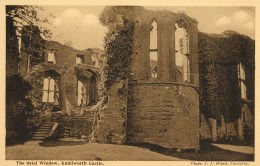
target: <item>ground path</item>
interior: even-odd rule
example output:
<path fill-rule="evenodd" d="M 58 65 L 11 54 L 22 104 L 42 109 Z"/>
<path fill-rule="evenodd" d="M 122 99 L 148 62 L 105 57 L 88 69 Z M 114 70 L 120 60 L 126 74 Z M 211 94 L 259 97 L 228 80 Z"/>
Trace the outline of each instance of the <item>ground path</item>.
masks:
<path fill-rule="evenodd" d="M 201 144 L 201 149 L 197 154 L 192 151 L 186 151 L 178 153 L 178 152 L 167 149 L 154 146 L 138 146 L 122 145 L 108 144 L 88 143 L 81 141 L 69 141 L 60 140 L 56 141 L 28 141 L 23 144 L 19 144 L 6 147 L 6 159 L 9 160 L 92 160 L 115 161 L 174 161 L 183 160 L 212 161 L 254 161 L 254 148 L 251 146 L 243 146 L 223 144 Z"/>
<path fill-rule="evenodd" d="M 234 145 L 218 144 L 211 144 L 222 149 L 231 151 L 236 152 L 238 152 L 248 154 L 254 154 L 254 148 L 251 146 L 238 146 Z"/>
<path fill-rule="evenodd" d="M 164 155 L 159 153 L 153 152 L 148 149 L 138 147 L 121 145 L 105 144 L 89 143 L 85 144 L 81 144 L 75 145 L 77 142 L 73 145 L 59 146 L 51 145 L 41 146 L 41 142 L 37 141 L 29 141 L 22 145 L 8 146 L 6 150 L 6 159 L 15 160 L 64 160 L 113 160 L 128 161 L 126 160 L 135 161 L 147 161 L 154 160 L 158 161 L 173 160 L 181 160 L 181 159 L 174 157 Z"/>

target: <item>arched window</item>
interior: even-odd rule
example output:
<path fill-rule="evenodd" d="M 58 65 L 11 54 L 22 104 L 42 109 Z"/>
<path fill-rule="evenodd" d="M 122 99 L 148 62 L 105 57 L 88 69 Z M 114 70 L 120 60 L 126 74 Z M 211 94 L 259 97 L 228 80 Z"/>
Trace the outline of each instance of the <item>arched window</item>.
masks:
<path fill-rule="evenodd" d="M 96 104 L 97 100 L 97 85 L 96 81 L 97 83 L 96 78 L 93 74 L 92 77 L 90 79 L 90 91 L 89 89 L 90 93 L 90 98 L 89 96 L 90 100 L 90 105 L 95 104 Z"/>
<path fill-rule="evenodd" d="M 175 63 L 176 63 L 175 65 L 183 71 L 179 71 L 182 73 L 182 78 L 183 82 L 190 82 L 190 59 L 189 61 L 190 49 L 189 42 L 190 42 L 189 38 L 189 34 L 188 34 L 186 29 L 185 29 L 183 24 L 185 24 L 182 20 L 180 23 L 176 23 L 175 26 L 176 26 L 175 37 L 175 47 L 176 51 L 175 58 L 176 59 Z"/>
<path fill-rule="evenodd" d="M 93 75 L 85 77 L 86 76 L 78 76 L 77 89 L 77 98 L 78 106 L 83 106 L 96 104 L 97 100 L 97 81 L 96 76 L 94 73 Z"/>
<path fill-rule="evenodd" d="M 78 106 L 83 106 L 88 104 L 87 86 L 87 78 L 81 78 L 83 77 L 79 78 L 78 77 L 77 86 L 77 98 Z"/>
<path fill-rule="evenodd" d="M 152 21 L 151 25 L 150 23 L 150 41 L 149 45 L 150 55 L 150 70 L 151 76 L 152 78 L 156 78 L 157 76 L 157 68 L 158 54 L 157 39 L 158 41 L 157 23 L 155 21 Z"/>
<path fill-rule="evenodd" d="M 58 78 L 57 74 L 56 74 L 52 72 L 49 72 L 45 74 L 45 77 L 43 83 L 43 91 L 42 102 L 45 103 L 50 103 L 54 105 L 59 105 L 59 91 Z"/>
<path fill-rule="evenodd" d="M 247 98 L 247 89 L 245 83 L 246 78 L 245 73 L 245 66 L 240 63 L 239 62 L 238 69 L 238 74 L 239 84 L 241 91 L 241 98 L 246 100 Z"/>

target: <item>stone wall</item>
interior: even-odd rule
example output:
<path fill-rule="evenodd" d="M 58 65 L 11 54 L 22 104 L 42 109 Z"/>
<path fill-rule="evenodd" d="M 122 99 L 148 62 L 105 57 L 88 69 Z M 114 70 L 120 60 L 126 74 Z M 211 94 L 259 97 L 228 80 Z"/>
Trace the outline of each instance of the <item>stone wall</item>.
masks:
<path fill-rule="evenodd" d="M 173 83 L 162 84 L 162 83 L 154 84 L 156 83 L 145 84 L 138 83 L 134 84 L 129 84 L 129 91 L 130 97 L 128 101 L 128 109 L 127 116 L 128 114 L 127 132 L 127 142 L 136 143 L 149 143 L 158 145 L 169 148 L 199 148 L 199 99 L 198 92 L 192 86 Z"/>
<path fill-rule="evenodd" d="M 157 21 L 157 34 L 158 60 L 157 64 L 158 76 L 157 80 L 163 82 L 177 82 L 177 67 L 175 64 L 175 31 L 176 29 L 175 24 L 182 20 L 187 24 L 186 28 L 189 34 L 190 55 L 189 55 L 191 74 L 191 83 L 197 86 L 199 85 L 198 74 L 198 36 L 197 21 L 184 14 L 178 14 L 171 12 L 163 11 L 137 10 L 135 14 L 134 20 L 135 24 L 133 53 L 130 58 L 130 66 L 129 68 L 132 80 L 150 80 L 149 56 L 150 32 L 150 25 L 152 21 Z"/>
<path fill-rule="evenodd" d="M 92 60 L 92 56 L 96 56 L 100 52 L 101 55 L 102 50 L 96 49 L 78 50 L 68 46 L 59 43 L 54 41 L 44 41 L 44 50 L 42 54 L 43 56 L 43 61 L 36 65 L 32 67 L 31 63 L 29 74 L 27 70 L 28 56 L 24 49 L 24 40 L 22 40 L 21 59 L 20 67 L 21 69 L 21 75 L 24 77 L 28 77 L 30 74 L 30 80 L 33 87 L 31 94 L 34 94 L 29 97 L 33 100 L 33 104 L 35 109 L 42 107 L 43 84 L 43 80 L 45 75 L 45 71 L 52 70 L 56 71 L 59 75 L 58 84 L 59 84 L 59 88 L 60 108 L 64 110 L 68 110 L 66 101 L 69 101 L 73 108 L 78 107 L 77 98 L 77 76 L 76 69 L 78 65 L 76 67 L 76 56 L 79 55 L 83 56 L 84 60 L 84 64 L 83 70 L 91 70 L 98 78 L 98 68 L 93 66 L 97 64 Z M 55 58 L 56 64 L 48 63 L 47 60 L 47 56 L 49 51 L 54 51 Z M 43 67 L 42 71 L 38 71 L 34 68 L 40 68 Z M 88 77 L 87 82 L 89 86 L 89 79 Z M 63 71 L 62 73 L 58 71 Z"/>
<path fill-rule="evenodd" d="M 129 94 L 127 116 L 127 142 L 136 143 L 149 143 L 158 145 L 169 148 L 192 148 L 199 149 L 199 94 L 197 90 L 199 86 L 198 63 L 198 36 L 197 21 L 182 13 L 175 13 L 167 11 L 153 11 L 142 9 L 144 10 L 136 10 L 134 19 L 135 25 L 133 53 L 130 58 L 130 64 L 129 69 L 130 73 L 129 80 Z M 175 32 L 176 28 L 175 23 L 186 29 L 189 36 L 189 53 L 188 58 L 190 62 L 190 82 L 182 82 L 182 73 L 178 71 L 175 61 Z M 157 71 L 158 75 L 157 78 L 151 78 L 149 62 L 150 62 L 150 25 L 153 20 L 157 23 L 157 42 L 158 52 Z"/>
<path fill-rule="evenodd" d="M 243 103 L 242 106 L 242 113 L 241 118 L 244 124 L 248 125 L 250 128 L 254 128 L 254 116 L 252 112 L 252 110 L 250 110 L 249 105 L 248 103 Z"/>
<path fill-rule="evenodd" d="M 252 121 L 253 120 L 247 117 L 252 117 L 250 113 L 250 112 L 245 113 L 250 115 L 246 115 L 246 120 L 245 118 L 244 122 L 241 114 L 241 118 L 234 122 L 225 122 L 223 115 L 221 118 L 220 124 L 217 124 L 217 120 L 216 120 L 212 118 L 205 118 L 202 113 L 201 115 L 200 128 L 200 139 L 204 140 L 221 141 L 225 140 L 229 141 L 232 139 L 238 140 L 251 141 L 252 140 L 246 140 L 244 137 L 244 132 L 248 132 L 246 131 L 244 131 L 245 124 L 247 124 L 249 130 L 253 129 Z"/>
<path fill-rule="evenodd" d="M 59 127 L 61 131 L 61 136 L 64 137 L 71 137 L 82 138 L 82 136 L 86 138 L 90 135 L 92 131 L 92 127 L 94 115 L 93 112 L 87 112 L 84 116 L 80 117 L 62 117 L 60 122 L 59 123 Z M 57 122 L 56 120 L 55 122 Z"/>
<path fill-rule="evenodd" d="M 91 59 L 91 53 L 90 51 L 82 50 L 78 50 L 68 46 L 63 45 L 57 42 L 46 42 L 46 52 L 50 51 L 51 50 L 55 50 L 55 55 L 56 63 L 60 65 L 65 67 L 66 71 L 63 79 L 62 86 L 65 88 L 62 88 L 64 94 L 62 95 L 66 95 L 67 99 L 75 106 L 77 106 L 77 77 L 75 73 L 76 60 L 76 56 L 79 55 L 83 55 L 84 59 L 84 64 L 93 65 L 94 65 L 94 63 Z M 63 105 L 65 105 L 65 101 L 63 99 Z"/>
<path fill-rule="evenodd" d="M 116 143 L 120 144 L 125 143 L 126 139 L 126 135 L 127 115 L 127 80 L 123 79 L 117 79 L 114 83 L 113 85 L 108 92 L 109 94 L 109 99 L 108 103 L 107 108 L 104 109 L 100 111 L 100 117 L 99 117 L 97 129 L 96 134 L 96 138 L 97 142 L 108 143 Z"/>
<path fill-rule="evenodd" d="M 64 78 L 64 72 L 65 74 L 64 68 L 59 65 L 55 64 L 55 65 L 44 63 L 45 64 L 41 64 L 32 68 L 30 72 L 26 75 L 25 79 L 31 83 L 32 89 L 29 94 L 29 97 L 32 102 L 35 112 L 47 110 L 47 108 L 44 108 L 43 105 L 42 101 L 43 91 L 43 86 L 44 76 L 45 71 L 52 71 L 57 74 L 59 79 L 58 84 L 61 85 L 60 88 L 60 103 L 63 100 L 62 91 L 64 91 L 61 80 L 65 79 Z M 62 105 L 59 106 L 62 108 Z"/>
<path fill-rule="evenodd" d="M 208 119 L 204 117 L 202 113 L 200 116 L 200 139 L 206 140 L 210 140 L 212 138 L 211 133 L 210 125 Z"/>

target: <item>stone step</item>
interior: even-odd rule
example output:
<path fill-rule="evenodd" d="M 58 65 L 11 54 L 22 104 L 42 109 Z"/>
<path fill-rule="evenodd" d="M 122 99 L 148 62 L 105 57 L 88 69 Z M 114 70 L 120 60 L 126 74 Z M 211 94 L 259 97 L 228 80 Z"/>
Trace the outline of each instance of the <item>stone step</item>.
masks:
<path fill-rule="evenodd" d="M 42 126 L 37 129 L 40 129 L 47 130 L 52 128 L 52 126 Z"/>
<path fill-rule="evenodd" d="M 34 132 L 33 137 L 37 136 L 41 136 L 46 137 L 44 136 L 48 135 L 48 133 L 35 133 Z"/>
<path fill-rule="evenodd" d="M 37 129 L 51 129 L 53 125 L 51 126 L 41 126 Z"/>
<path fill-rule="evenodd" d="M 46 124 L 45 125 L 41 125 L 38 127 L 51 127 L 55 124 Z"/>
<path fill-rule="evenodd" d="M 34 132 L 34 134 L 48 134 L 50 132 L 46 130 L 47 131 L 40 131 L 36 130 L 38 131 Z"/>
<path fill-rule="evenodd" d="M 44 123 L 34 132 L 32 137 L 30 138 L 33 140 L 41 140 L 46 139 L 44 138 L 48 135 L 52 128 L 54 124 L 53 122 L 46 122 Z"/>
<path fill-rule="evenodd" d="M 44 137 L 34 136 L 30 139 L 35 140 L 41 140 L 45 139 L 45 135 Z"/>
<path fill-rule="evenodd" d="M 38 128 L 37 131 L 48 131 L 52 128 L 47 127 L 49 128 Z"/>

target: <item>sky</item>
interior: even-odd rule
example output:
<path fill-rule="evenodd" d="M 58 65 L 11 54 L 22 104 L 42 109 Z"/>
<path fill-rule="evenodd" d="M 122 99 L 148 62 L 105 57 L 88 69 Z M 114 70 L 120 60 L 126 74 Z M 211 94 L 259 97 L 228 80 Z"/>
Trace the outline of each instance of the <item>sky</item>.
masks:
<path fill-rule="evenodd" d="M 107 29 L 99 23 L 99 14 L 103 11 L 104 6 L 43 6 L 44 11 L 40 12 L 40 17 L 48 17 L 50 12 L 56 18 L 49 18 L 53 25 L 49 27 L 53 34 L 53 38 L 51 39 L 61 43 L 70 42 L 74 48 L 82 50 L 89 48 L 103 48 L 103 40 L 105 36 Z M 255 39 L 255 9 L 250 7 L 172 7 L 166 6 L 168 7 L 159 6 L 161 7 L 145 7 L 146 9 L 153 10 L 167 10 L 175 12 L 185 12 L 189 16 L 197 20 L 198 22 L 198 28 L 200 32 L 213 33 L 219 34 L 226 30 L 232 30 L 237 32 L 248 36 L 253 39 Z"/>

